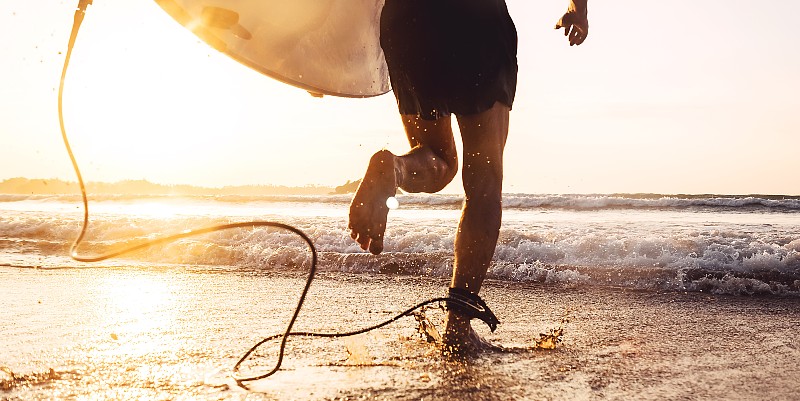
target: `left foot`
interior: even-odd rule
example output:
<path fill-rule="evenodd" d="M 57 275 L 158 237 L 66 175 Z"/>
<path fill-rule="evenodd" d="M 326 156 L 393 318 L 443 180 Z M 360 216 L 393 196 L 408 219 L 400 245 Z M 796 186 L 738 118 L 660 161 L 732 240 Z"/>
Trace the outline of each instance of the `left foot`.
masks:
<path fill-rule="evenodd" d="M 387 199 L 395 195 L 397 187 L 394 164 L 395 156 L 387 150 L 382 150 L 372 156 L 366 173 L 351 203 L 349 217 L 349 227 L 351 231 L 351 237 L 359 243 L 362 249 L 367 250 L 376 255 L 383 251 L 383 241 L 389 208 L 386 203 Z"/>

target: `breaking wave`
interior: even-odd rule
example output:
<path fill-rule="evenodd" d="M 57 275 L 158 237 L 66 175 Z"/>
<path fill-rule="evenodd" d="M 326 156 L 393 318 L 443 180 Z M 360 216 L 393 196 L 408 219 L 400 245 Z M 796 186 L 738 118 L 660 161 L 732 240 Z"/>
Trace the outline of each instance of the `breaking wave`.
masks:
<path fill-rule="evenodd" d="M 753 210 L 787 212 L 800 211 L 800 196 L 776 195 L 671 195 L 649 194 L 583 195 L 551 195 L 505 194 L 503 198 L 504 208 L 529 210 L 538 209 L 586 210 L 621 209 L 655 209 L 659 210 L 674 209 L 678 210 L 695 209 Z M 171 200 L 207 201 L 232 204 L 265 203 L 313 203 L 337 205 L 347 205 L 352 195 L 256 195 L 177 196 L 171 195 L 92 195 L 92 202 L 116 201 Z M 404 194 L 397 197 L 401 205 L 415 207 L 456 209 L 461 207 L 463 200 L 462 195 L 452 195 Z M 0 202 L 38 201 L 80 203 L 80 195 L 0 195 Z"/>

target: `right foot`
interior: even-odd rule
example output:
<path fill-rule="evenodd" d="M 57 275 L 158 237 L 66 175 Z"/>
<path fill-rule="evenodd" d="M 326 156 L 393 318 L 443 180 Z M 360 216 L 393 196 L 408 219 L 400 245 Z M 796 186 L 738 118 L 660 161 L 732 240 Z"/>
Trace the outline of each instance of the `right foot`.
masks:
<path fill-rule="evenodd" d="M 470 321 L 449 311 L 442 343 L 443 347 L 442 350 L 445 355 L 456 358 L 476 355 L 484 351 L 502 351 L 503 348 L 492 344 L 478 335 L 471 326 Z"/>
<path fill-rule="evenodd" d="M 387 199 L 395 195 L 397 187 L 394 163 L 395 156 L 387 150 L 381 150 L 372 156 L 366 173 L 351 203 L 349 215 L 349 227 L 351 231 L 351 237 L 359 243 L 362 249 L 367 250 L 376 255 L 383 251 L 383 240 L 389 208 L 386 204 Z"/>

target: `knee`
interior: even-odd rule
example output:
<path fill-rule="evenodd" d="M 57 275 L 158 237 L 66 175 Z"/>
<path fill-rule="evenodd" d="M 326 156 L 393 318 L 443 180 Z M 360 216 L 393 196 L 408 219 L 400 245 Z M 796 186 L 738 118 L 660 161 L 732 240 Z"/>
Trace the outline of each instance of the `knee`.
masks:
<path fill-rule="evenodd" d="M 465 158 L 465 164 L 462 179 L 466 197 L 466 201 L 470 201 L 489 206 L 495 206 L 499 207 L 501 200 L 503 175 L 501 162 L 498 162 L 493 165 L 485 160 L 481 160 L 469 162 Z"/>
<path fill-rule="evenodd" d="M 453 165 L 442 162 L 435 162 L 430 164 L 431 179 L 426 187 L 420 191 L 422 192 L 435 193 L 440 191 L 446 187 L 452 181 L 456 174 L 458 169 L 457 165 Z"/>
<path fill-rule="evenodd" d="M 406 164 L 406 168 L 402 169 L 404 176 L 402 182 L 402 188 L 414 192 L 422 192 L 435 193 L 440 191 L 452 181 L 458 170 L 458 160 L 454 153 L 441 152 L 437 152 L 429 148 L 419 148 L 416 153 L 414 159 Z"/>
<path fill-rule="evenodd" d="M 454 143 L 451 142 L 449 147 L 445 146 L 437 147 L 428 147 L 428 152 L 426 156 L 430 159 L 429 165 L 434 172 L 435 180 L 433 184 L 436 187 L 434 192 L 438 192 L 451 182 L 458 172 L 458 154 Z"/>
<path fill-rule="evenodd" d="M 465 168 L 464 181 L 465 198 L 462 212 L 464 216 L 476 216 L 480 221 L 478 229 L 494 235 L 498 231 L 501 223 L 502 209 L 502 178 L 490 174 L 486 175 L 467 174 Z"/>
<path fill-rule="evenodd" d="M 442 157 L 441 161 L 434 163 L 434 167 L 437 171 L 437 175 L 438 179 L 436 185 L 438 187 L 435 192 L 437 192 L 441 190 L 453 180 L 458 171 L 458 162 L 457 157 Z"/>
<path fill-rule="evenodd" d="M 496 238 L 500 229 L 502 217 L 502 198 L 501 191 L 489 190 L 480 190 L 473 188 L 474 189 L 465 191 L 465 198 L 462 211 L 462 226 L 476 232 L 480 232 L 488 238 Z"/>
<path fill-rule="evenodd" d="M 499 186 L 485 187 L 469 187 L 465 186 L 465 192 L 464 207 L 465 211 L 472 212 L 485 216 L 487 220 L 493 220 L 499 217 L 502 211 L 502 192 Z"/>

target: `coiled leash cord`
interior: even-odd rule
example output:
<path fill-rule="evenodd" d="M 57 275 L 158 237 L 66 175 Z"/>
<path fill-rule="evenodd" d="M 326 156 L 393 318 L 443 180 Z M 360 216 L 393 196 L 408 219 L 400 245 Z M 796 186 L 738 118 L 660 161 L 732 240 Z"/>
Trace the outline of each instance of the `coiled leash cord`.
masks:
<path fill-rule="evenodd" d="M 82 197 L 84 213 L 81 231 L 70 248 L 70 258 L 80 262 L 98 262 L 150 247 L 175 241 L 184 238 L 213 232 L 237 228 L 272 227 L 286 230 L 295 233 L 305 241 L 311 252 L 311 262 L 307 279 L 292 316 L 284 332 L 263 339 L 250 348 L 233 367 L 234 380 L 241 386 L 246 382 L 267 378 L 279 370 L 283 359 L 288 338 L 294 336 L 336 338 L 352 336 L 368 332 L 385 326 L 394 322 L 405 316 L 410 316 L 417 309 L 433 303 L 445 303 L 447 308 L 457 310 L 466 316 L 480 319 L 487 323 L 493 331 L 499 322 L 492 312 L 478 296 L 465 290 L 451 289 L 448 297 L 434 298 L 420 303 L 385 321 L 375 325 L 350 332 L 334 333 L 292 332 L 291 330 L 299 314 L 317 270 L 318 255 L 313 242 L 303 231 L 286 224 L 267 221 L 255 221 L 225 224 L 187 231 L 146 241 L 135 245 L 118 249 L 107 253 L 90 256 L 79 255 L 78 249 L 86 234 L 89 223 L 88 197 L 83 178 L 66 133 L 63 115 L 63 91 L 68 66 L 80 26 L 83 21 L 87 9 L 93 0 L 79 0 L 69 41 L 61 76 L 58 94 L 58 116 L 62 138 L 78 181 Z M 264 374 L 250 377 L 238 377 L 239 367 L 260 345 L 281 337 L 278 358 L 272 370 Z"/>
<path fill-rule="evenodd" d="M 284 352 L 285 341 L 288 336 L 298 336 L 332 338 L 337 338 L 353 336 L 376 330 L 392 323 L 405 316 L 412 316 L 414 311 L 430 304 L 436 303 L 443 304 L 449 309 L 457 310 L 471 319 L 476 318 L 482 320 L 494 331 L 499 321 L 480 297 L 466 290 L 455 288 L 450 288 L 448 297 L 433 298 L 419 303 L 411 307 L 389 319 L 375 325 L 349 332 L 329 333 L 305 332 L 287 332 L 265 338 L 250 348 L 233 367 L 234 378 L 241 387 L 244 382 L 262 379 L 274 374 L 279 368 Z M 240 366 L 260 345 L 283 336 L 278 361 L 272 371 L 262 375 L 243 378 L 236 377 Z M 301 303 L 308 288 L 308 285 L 301 299 Z M 310 274 L 308 284 L 310 284 L 312 276 Z M 312 265 L 312 275 L 314 269 Z M 299 312 L 300 304 L 297 309 Z"/>

